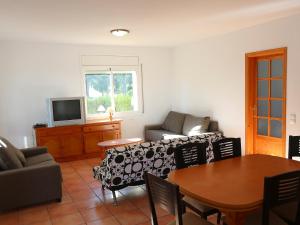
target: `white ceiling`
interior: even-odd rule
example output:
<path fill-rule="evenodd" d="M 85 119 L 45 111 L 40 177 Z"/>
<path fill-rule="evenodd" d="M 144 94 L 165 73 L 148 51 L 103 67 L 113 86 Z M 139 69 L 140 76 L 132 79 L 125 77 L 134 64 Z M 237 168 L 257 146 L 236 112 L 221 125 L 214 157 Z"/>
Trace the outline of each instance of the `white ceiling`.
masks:
<path fill-rule="evenodd" d="M 84 44 L 119 45 L 152 46 L 174 46 L 190 42 L 194 42 L 200 39 L 244 28 L 300 12 L 300 0 L 0 0 L 0 39 L 20 39 L 24 40 Z M 110 30 L 115 28 L 123 28 L 128 29 L 132 32 L 126 37 L 118 38 L 111 35 Z"/>

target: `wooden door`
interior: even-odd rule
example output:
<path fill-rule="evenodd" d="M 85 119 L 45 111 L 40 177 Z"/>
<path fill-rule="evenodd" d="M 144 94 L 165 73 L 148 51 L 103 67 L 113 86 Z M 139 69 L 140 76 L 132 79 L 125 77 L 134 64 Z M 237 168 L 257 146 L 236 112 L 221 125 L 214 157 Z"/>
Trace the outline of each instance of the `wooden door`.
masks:
<path fill-rule="evenodd" d="M 61 136 L 62 148 L 62 153 L 63 157 L 69 156 L 73 156 L 80 155 L 83 153 L 83 140 L 81 132 L 76 134 L 66 135 Z"/>
<path fill-rule="evenodd" d="M 286 59 L 287 49 L 285 48 L 276 49 L 246 54 L 246 153 L 274 155 L 284 157 L 285 155 L 286 129 L 286 73 L 287 63 Z"/>
<path fill-rule="evenodd" d="M 38 146 L 46 146 L 48 148 L 48 152 L 54 157 L 57 158 L 62 157 L 61 146 L 60 138 L 57 136 L 48 136 L 46 137 L 40 137 L 38 142 Z"/>
<path fill-rule="evenodd" d="M 85 148 L 84 148 L 86 153 L 91 153 L 100 152 L 101 149 L 98 145 L 98 143 L 102 141 L 102 133 L 100 132 L 92 132 L 94 133 L 90 133 L 84 134 L 84 142 Z"/>

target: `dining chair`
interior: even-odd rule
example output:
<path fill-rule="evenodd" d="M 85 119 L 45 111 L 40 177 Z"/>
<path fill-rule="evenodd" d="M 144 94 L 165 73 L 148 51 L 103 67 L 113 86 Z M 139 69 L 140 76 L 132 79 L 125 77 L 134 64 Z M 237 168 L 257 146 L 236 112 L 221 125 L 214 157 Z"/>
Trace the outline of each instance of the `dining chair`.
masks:
<path fill-rule="evenodd" d="M 191 212 L 182 213 L 184 212 L 184 210 L 181 199 L 181 195 L 179 191 L 179 186 L 171 183 L 167 181 L 153 175 L 149 173 L 145 173 L 144 178 L 146 185 L 150 206 L 151 212 L 151 219 L 152 225 L 159 225 L 156 211 L 156 207 L 160 207 L 165 210 L 170 214 L 175 216 L 175 220 L 167 225 L 213 225 L 207 221 L 203 219 L 199 216 Z"/>
<path fill-rule="evenodd" d="M 214 161 L 217 161 L 232 158 L 241 156 L 241 139 L 239 138 L 225 138 L 218 141 L 212 143 L 213 145 Z"/>
<path fill-rule="evenodd" d="M 206 155 L 206 143 L 186 143 L 188 144 L 184 144 L 177 146 L 174 150 L 174 155 L 176 167 L 178 169 L 186 168 L 192 166 L 197 165 L 204 164 L 207 162 Z"/>
<path fill-rule="evenodd" d="M 207 162 L 206 151 L 207 143 L 188 143 L 181 145 L 177 146 L 174 150 L 174 155 L 176 167 L 178 169 L 186 168 L 192 166 L 204 164 L 208 163 Z M 218 224 L 220 224 L 221 218 L 221 212 L 218 210 L 205 205 L 199 201 L 188 196 L 184 196 L 182 200 L 183 200 L 183 204 L 187 207 L 191 209 L 205 219 L 209 216 L 217 213 L 218 215 L 217 220 Z"/>
<path fill-rule="evenodd" d="M 289 137 L 289 141 L 288 156 L 289 159 L 295 159 L 296 157 L 296 160 L 300 161 L 300 136 L 294 136 L 290 135 Z"/>
<path fill-rule="evenodd" d="M 245 225 L 254 225 L 258 224 L 267 225 L 282 225 L 286 224 L 291 225 L 300 225 L 300 170 L 269 177 L 265 177 L 264 184 L 264 194 L 263 207 L 262 212 L 251 215 L 246 221 Z"/>

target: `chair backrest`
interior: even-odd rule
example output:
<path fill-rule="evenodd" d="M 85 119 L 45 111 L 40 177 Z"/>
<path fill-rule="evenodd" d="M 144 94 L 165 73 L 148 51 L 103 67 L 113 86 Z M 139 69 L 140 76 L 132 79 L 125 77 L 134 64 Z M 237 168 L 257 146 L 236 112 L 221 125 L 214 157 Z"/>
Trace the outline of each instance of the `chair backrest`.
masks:
<path fill-rule="evenodd" d="M 225 159 L 237 157 L 241 156 L 241 142 L 240 138 L 225 138 L 218 141 L 214 142 L 213 143 L 213 149 L 214 157 L 214 161 L 217 161 Z"/>
<path fill-rule="evenodd" d="M 264 199 L 263 208 L 262 225 L 269 225 L 269 213 L 271 209 L 277 206 L 288 203 L 294 202 L 298 202 L 297 215 L 295 219 L 295 224 L 300 224 L 300 170 L 269 177 L 265 177 L 264 184 Z"/>
<path fill-rule="evenodd" d="M 292 157 L 296 156 L 300 156 L 300 136 L 289 136 L 289 141 L 288 158 L 291 159 L 292 159 Z"/>
<path fill-rule="evenodd" d="M 177 146 L 174 150 L 174 156 L 177 170 L 178 169 L 184 168 L 195 165 L 204 164 L 207 162 L 206 155 L 206 146 L 207 146 L 206 142 L 202 143 L 189 143 Z"/>
<path fill-rule="evenodd" d="M 156 207 L 160 207 L 164 209 L 171 214 L 176 216 L 176 225 L 183 225 L 182 218 L 183 211 L 183 207 L 181 204 L 181 197 L 179 191 L 179 187 L 167 181 L 153 175 L 149 173 L 145 173 L 144 176 L 151 210 L 152 225 L 158 225 L 158 223 L 156 211 Z"/>

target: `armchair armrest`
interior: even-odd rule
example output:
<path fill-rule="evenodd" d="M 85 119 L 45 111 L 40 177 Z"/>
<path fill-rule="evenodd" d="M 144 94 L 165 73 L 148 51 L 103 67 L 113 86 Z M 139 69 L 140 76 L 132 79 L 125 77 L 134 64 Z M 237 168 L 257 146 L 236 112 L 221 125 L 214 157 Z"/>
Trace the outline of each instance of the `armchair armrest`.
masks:
<path fill-rule="evenodd" d="M 48 152 L 48 148 L 46 147 L 34 147 L 30 148 L 20 149 L 23 153 L 26 158 L 29 157 L 35 156 L 36 155 L 43 154 Z"/>

